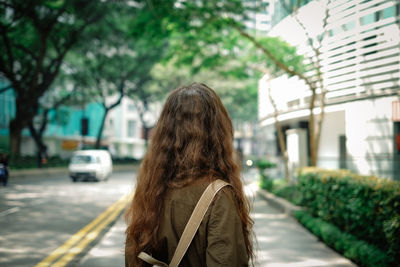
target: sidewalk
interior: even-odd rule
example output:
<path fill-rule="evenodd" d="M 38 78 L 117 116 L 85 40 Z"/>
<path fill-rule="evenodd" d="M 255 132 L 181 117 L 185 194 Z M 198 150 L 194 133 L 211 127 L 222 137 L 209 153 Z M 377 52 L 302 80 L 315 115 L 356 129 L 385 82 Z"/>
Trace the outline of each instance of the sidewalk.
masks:
<path fill-rule="evenodd" d="M 287 213 L 279 210 L 270 205 L 266 200 L 260 197 L 260 194 L 256 194 L 257 189 L 255 184 L 251 184 L 246 187 L 246 192 L 253 195 L 253 208 L 252 217 L 255 222 L 254 229 L 257 240 L 257 244 L 255 244 L 256 254 L 256 266 L 265 267 L 284 267 L 288 266 L 292 267 L 325 266 L 336 267 L 357 266 L 329 248 L 305 229 Z M 124 266 L 124 237 L 125 225 L 122 215 L 115 224 L 103 238 L 81 261 L 79 266 L 84 267 L 93 267 Z"/>
<path fill-rule="evenodd" d="M 257 266 L 280 267 L 298 267 L 321 266 L 337 267 L 342 266 L 357 266 L 331 249 L 321 242 L 287 213 L 280 211 L 273 207 L 265 200 L 258 193 L 253 204 L 253 208 L 252 217 L 255 222 L 254 231 L 258 241 L 257 248 Z"/>

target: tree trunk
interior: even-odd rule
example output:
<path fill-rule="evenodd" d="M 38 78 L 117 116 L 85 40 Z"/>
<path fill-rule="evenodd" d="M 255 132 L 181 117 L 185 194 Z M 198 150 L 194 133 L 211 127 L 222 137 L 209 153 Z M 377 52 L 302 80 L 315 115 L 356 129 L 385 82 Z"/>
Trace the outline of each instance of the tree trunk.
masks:
<path fill-rule="evenodd" d="M 284 139 L 284 135 L 282 131 L 282 129 L 276 115 L 275 120 L 275 126 L 278 134 L 278 138 L 279 144 L 282 154 L 283 161 L 284 163 L 284 167 L 285 179 L 288 185 L 289 184 L 291 183 L 289 169 L 289 163 L 288 156 L 286 148 L 285 140 Z"/>
<path fill-rule="evenodd" d="M 13 155 L 17 156 L 20 155 L 21 135 L 22 131 L 24 127 L 16 119 L 12 119 L 14 120 L 11 120 L 9 128 L 10 150 L 10 154 Z"/>
<path fill-rule="evenodd" d="M 317 159 L 318 158 L 318 154 L 320 141 L 321 136 L 322 126 L 324 120 L 325 114 L 325 99 L 326 91 L 324 87 L 322 85 L 321 90 L 322 88 L 321 97 L 321 102 L 320 107 L 321 111 L 316 124 L 315 135 L 315 147 L 317 155 Z"/>
<path fill-rule="evenodd" d="M 105 107 L 104 105 L 104 110 L 105 110 L 101 123 L 97 136 L 95 147 L 96 149 L 100 149 L 102 135 L 105 123 L 106 118 L 108 113 L 110 109 Z"/>
<path fill-rule="evenodd" d="M 10 153 L 13 155 L 20 155 L 21 136 L 23 128 L 27 127 L 37 113 L 38 111 L 38 95 L 24 95 L 18 91 L 16 91 L 16 95 L 15 103 L 16 113 L 15 118 L 11 120 L 9 125 L 10 143 Z"/>
<path fill-rule="evenodd" d="M 309 109 L 310 113 L 309 118 L 309 135 L 310 155 L 310 166 L 316 166 L 317 162 L 318 154 L 317 148 L 318 149 L 316 142 L 315 127 L 315 116 L 314 111 L 316 99 L 316 87 L 315 83 L 311 83 L 310 88 L 312 92 Z"/>
<path fill-rule="evenodd" d="M 30 124 L 29 122 L 29 127 L 30 133 L 33 138 L 33 139 L 35 142 L 37 150 L 37 159 L 38 167 L 40 168 L 42 167 L 43 159 L 46 158 L 47 158 L 47 147 L 45 143 L 43 141 L 43 131 L 37 131 L 34 127 L 32 121 Z"/>
<path fill-rule="evenodd" d="M 278 136 L 279 145 L 281 150 L 284 166 L 285 179 L 288 184 L 290 184 L 290 183 L 289 164 L 288 156 L 287 152 L 286 145 L 284 138 L 285 137 L 282 131 L 282 129 L 280 123 L 278 119 L 278 110 L 275 102 L 273 98 L 271 93 L 271 89 L 269 84 L 270 78 L 269 74 L 267 74 L 268 76 L 268 86 L 267 84 L 268 91 L 268 95 L 271 103 L 274 109 L 274 114 L 275 126 Z"/>

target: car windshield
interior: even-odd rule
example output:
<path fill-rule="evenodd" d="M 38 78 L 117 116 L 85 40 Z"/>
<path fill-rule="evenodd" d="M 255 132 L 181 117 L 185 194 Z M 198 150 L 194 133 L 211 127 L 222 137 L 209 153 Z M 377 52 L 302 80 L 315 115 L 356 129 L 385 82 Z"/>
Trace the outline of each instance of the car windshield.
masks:
<path fill-rule="evenodd" d="M 88 155 L 76 155 L 71 158 L 71 163 L 76 164 L 83 164 L 92 163 L 96 163 L 96 158 L 92 156 Z"/>

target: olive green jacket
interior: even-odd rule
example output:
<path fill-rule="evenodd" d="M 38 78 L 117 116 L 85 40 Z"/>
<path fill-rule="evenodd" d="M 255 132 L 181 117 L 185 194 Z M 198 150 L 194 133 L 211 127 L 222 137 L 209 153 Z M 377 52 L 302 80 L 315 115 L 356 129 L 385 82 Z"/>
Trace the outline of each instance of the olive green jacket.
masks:
<path fill-rule="evenodd" d="M 232 190 L 229 186 L 222 189 L 216 196 L 205 215 L 193 240 L 179 266 L 183 267 L 224 266 L 234 267 L 237 266 L 248 266 L 248 258 L 242 228 L 242 224 L 236 209 Z M 164 262 L 169 263 L 171 260 L 185 226 L 192 212 L 200 197 L 208 185 L 208 182 L 201 182 L 181 188 L 171 190 L 167 193 L 164 210 L 164 215 L 161 222 L 161 227 L 158 234 L 159 242 L 156 250 L 151 252 L 153 257 Z"/>

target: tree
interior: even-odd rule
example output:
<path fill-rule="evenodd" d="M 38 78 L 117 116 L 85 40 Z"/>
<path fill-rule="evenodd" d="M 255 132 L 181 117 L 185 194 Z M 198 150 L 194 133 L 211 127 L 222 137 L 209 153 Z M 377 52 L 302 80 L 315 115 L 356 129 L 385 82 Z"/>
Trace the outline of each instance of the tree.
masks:
<path fill-rule="evenodd" d="M 56 96 L 50 97 L 46 97 L 46 103 L 41 103 L 37 117 L 36 115 L 37 120 L 33 119 L 28 125 L 30 133 L 33 138 L 37 148 L 38 167 L 42 167 L 42 159 L 43 159 L 48 157 L 47 150 L 47 146 L 43 140 L 43 135 L 47 127 L 49 120 L 49 114 L 52 110 L 56 111 L 59 107 L 67 102 L 71 98 L 72 94 L 76 91 L 76 87 L 68 91 L 64 90 L 61 92 L 57 92 Z M 47 95 L 52 92 L 46 91 Z"/>
<path fill-rule="evenodd" d="M 69 62 L 70 67 L 73 71 L 72 76 L 75 82 L 85 87 L 86 101 L 91 101 L 98 102 L 104 109 L 100 126 L 97 133 L 95 148 L 100 148 L 103 130 L 108 113 L 120 104 L 124 96 L 129 95 L 143 95 L 146 88 L 145 84 L 149 82 L 152 78 L 150 74 L 154 64 L 160 60 L 164 49 L 162 41 L 164 37 L 161 35 L 148 38 L 148 36 L 133 36 L 130 31 L 130 25 L 136 20 L 135 7 L 130 7 L 122 3 L 109 10 L 107 14 L 101 22 L 88 28 L 89 34 L 86 42 L 74 50 Z"/>
<path fill-rule="evenodd" d="M 273 113 L 275 129 L 277 134 L 279 147 L 281 151 L 283 162 L 285 178 L 288 183 L 290 183 L 289 161 L 285 138 L 281 124 L 278 118 L 280 110 L 279 111 L 273 95 L 271 91 L 270 80 L 284 73 L 284 71 L 279 67 L 264 54 L 258 55 L 254 50 L 248 61 L 252 63 L 250 67 L 264 74 L 264 81 L 266 79 L 269 101 L 274 111 Z M 270 51 L 275 57 L 280 62 L 287 66 L 291 66 L 291 69 L 302 74 L 308 66 L 304 66 L 304 57 L 298 54 L 296 48 L 279 38 L 265 37 L 258 40 L 264 47 L 269 47 Z M 259 62 L 265 63 L 260 66 Z"/>
<path fill-rule="evenodd" d="M 171 88 L 196 81 L 203 81 L 218 89 L 223 101 L 227 105 L 233 119 L 244 120 L 255 119 L 256 98 L 255 87 L 256 79 L 247 74 L 242 62 L 238 65 L 238 50 L 240 50 L 240 36 L 227 30 L 226 15 L 245 19 L 248 12 L 251 8 L 244 6 L 243 1 L 213 1 L 152 1 L 152 5 L 144 5 L 140 15 L 143 19 L 136 19 L 132 27 L 134 35 L 139 36 L 144 33 L 151 36 L 156 36 L 161 33 L 168 37 L 168 48 L 161 64 L 157 65 L 158 73 L 154 74 L 165 88 Z M 157 22 L 161 22 L 161 28 L 157 28 Z M 249 95 L 247 89 L 252 88 Z M 246 109 L 244 104 L 244 99 L 247 104 Z"/>
<path fill-rule="evenodd" d="M 291 76 L 295 76 L 304 81 L 312 93 L 309 106 L 310 115 L 309 116 L 309 134 L 310 156 L 310 162 L 311 166 L 315 166 L 317 162 L 320 136 L 322 123 L 324 116 L 324 112 L 326 88 L 323 81 L 323 77 L 321 67 L 321 48 L 323 39 L 326 35 L 326 27 L 329 14 L 327 7 L 329 3 L 326 3 L 325 14 L 323 21 L 323 33 L 315 37 L 312 36 L 298 17 L 297 11 L 302 1 L 298 1 L 297 6 L 295 6 L 293 15 L 296 20 L 303 29 L 311 49 L 315 53 L 307 59 L 310 63 L 307 69 L 299 70 L 296 70 L 293 65 L 286 63 L 273 52 L 274 47 L 272 46 L 265 45 L 245 31 L 243 27 L 238 22 L 230 18 L 231 26 L 239 32 L 244 38 L 248 40 L 274 63 L 276 67 L 285 72 Z M 319 100 L 321 112 L 320 115 L 316 120 L 315 108 Z M 306 70 L 309 72 L 306 74 Z"/>
<path fill-rule="evenodd" d="M 62 63 L 66 55 L 75 44 L 79 41 L 87 26 L 99 20 L 103 14 L 103 8 L 106 4 L 96 0 L 92 1 L 73 0 L 69 1 L 50 1 L 46 0 L 36 1 L 32 0 L 26 1 L 16 1 L 6 0 L 0 2 L 0 32 L 1 36 L 0 49 L 0 71 L 8 80 L 16 94 L 15 104 L 16 110 L 15 116 L 10 123 L 10 149 L 12 154 L 20 154 L 21 131 L 32 122 L 39 109 L 39 98 L 50 88 L 60 69 Z"/>

